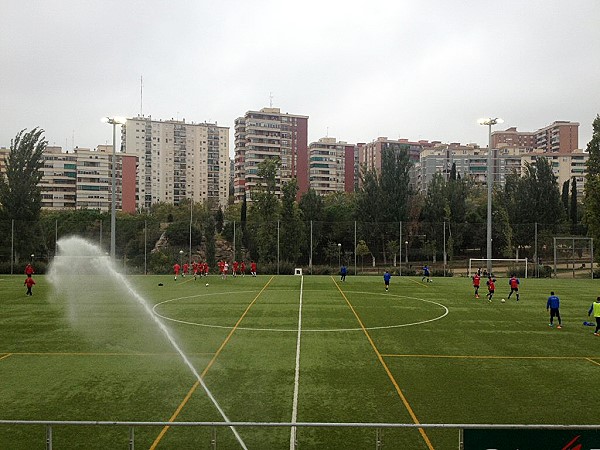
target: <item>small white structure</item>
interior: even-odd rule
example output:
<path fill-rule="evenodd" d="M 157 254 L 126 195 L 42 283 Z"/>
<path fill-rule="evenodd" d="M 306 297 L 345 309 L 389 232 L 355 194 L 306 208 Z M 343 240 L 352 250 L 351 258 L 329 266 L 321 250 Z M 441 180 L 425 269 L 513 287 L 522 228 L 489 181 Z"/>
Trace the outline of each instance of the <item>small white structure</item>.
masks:
<path fill-rule="evenodd" d="M 295 272 L 294 275 L 298 275 L 302 276 L 303 275 L 302 272 L 302 268 L 295 268 Z"/>

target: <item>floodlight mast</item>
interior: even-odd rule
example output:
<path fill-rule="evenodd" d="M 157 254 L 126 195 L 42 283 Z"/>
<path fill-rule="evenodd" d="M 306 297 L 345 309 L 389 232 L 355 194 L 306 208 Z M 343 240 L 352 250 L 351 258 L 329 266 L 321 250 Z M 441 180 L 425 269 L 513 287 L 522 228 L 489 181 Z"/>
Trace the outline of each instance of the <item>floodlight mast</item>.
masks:
<path fill-rule="evenodd" d="M 500 118 L 483 118 L 478 120 L 479 125 L 488 125 L 488 144 L 487 167 L 487 212 L 487 270 L 488 274 L 492 274 L 492 195 L 493 173 L 492 144 L 492 134 L 491 127 L 494 125 L 505 122 Z"/>
<path fill-rule="evenodd" d="M 105 117 L 100 120 L 104 123 L 107 123 L 113 126 L 112 167 L 112 175 L 111 173 L 112 183 L 111 208 L 111 236 L 110 257 L 114 262 L 115 256 L 116 230 L 116 125 L 126 124 L 127 119 L 123 117 Z"/>

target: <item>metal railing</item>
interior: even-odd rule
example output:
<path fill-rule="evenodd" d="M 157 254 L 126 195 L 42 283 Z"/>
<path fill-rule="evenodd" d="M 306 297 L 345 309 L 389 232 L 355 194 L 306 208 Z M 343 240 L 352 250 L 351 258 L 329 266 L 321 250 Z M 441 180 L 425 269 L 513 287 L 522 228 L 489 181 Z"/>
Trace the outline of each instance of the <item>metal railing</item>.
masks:
<path fill-rule="evenodd" d="M 53 427 L 60 426 L 113 426 L 129 428 L 129 450 L 135 450 L 135 427 L 211 427 L 210 449 L 217 449 L 216 429 L 224 427 L 279 427 L 290 428 L 294 427 L 331 428 L 367 428 L 376 430 L 374 441 L 375 449 L 382 449 L 384 445 L 383 436 L 383 429 L 455 429 L 459 432 L 458 448 L 463 449 L 462 430 L 492 429 L 511 430 L 581 430 L 600 431 L 600 424 L 595 425 L 525 424 L 424 424 L 404 423 L 333 423 L 311 422 L 177 422 L 155 421 L 148 422 L 140 421 L 61 421 L 39 420 L 0 420 L 0 426 L 11 425 L 33 426 L 46 426 L 46 450 L 52 450 L 54 432 Z M 298 443 L 294 442 L 292 448 L 297 448 Z"/>

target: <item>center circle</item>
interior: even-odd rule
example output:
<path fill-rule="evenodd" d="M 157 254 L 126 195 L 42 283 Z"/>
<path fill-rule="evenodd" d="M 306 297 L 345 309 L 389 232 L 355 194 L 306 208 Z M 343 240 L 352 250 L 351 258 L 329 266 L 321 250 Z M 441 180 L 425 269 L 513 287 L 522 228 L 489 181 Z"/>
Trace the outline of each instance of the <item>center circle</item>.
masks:
<path fill-rule="evenodd" d="M 439 307 L 443 310 L 442 314 L 428 319 L 405 323 L 380 326 L 348 328 L 314 329 L 302 328 L 302 332 L 310 332 L 314 333 L 323 332 L 331 332 L 354 331 L 390 329 L 421 325 L 439 320 L 448 315 L 449 311 L 445 305 L 434 301 L 420 298 L 386 293 L 380 293 L 356 291 L 348 291 L 347 293 L 396 298 L 399 300 L 405 299 L 432 304 Z M 173 302 L 194 298 L 224 295 L 231 295 L 229 292 L 218 293 L 198 294 L 165 300 L 154 305 L 152 311 L 156 316 L 168 321 L 188 325 L 210 328 L 226 329 L 230 330 L 235 327 L 229 326 L 217 325 L 178 319 L 158 312 L 160 306 Z M 236 330 L 250 331 L 285 332 L 283 333 L 292 332 L 297 333 L 299 329 L 284 329 L 268 328 L 248 327 L 236 326 Z M 240 291 L 235 294 L 248 293 L 258 293 L 255 291 Z"/>

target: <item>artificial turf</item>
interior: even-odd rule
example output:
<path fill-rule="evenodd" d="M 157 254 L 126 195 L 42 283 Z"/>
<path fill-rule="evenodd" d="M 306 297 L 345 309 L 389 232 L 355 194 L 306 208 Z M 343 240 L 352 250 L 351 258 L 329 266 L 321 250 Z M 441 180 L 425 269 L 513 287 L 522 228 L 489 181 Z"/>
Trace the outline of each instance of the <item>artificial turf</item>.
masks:
<path fill-rule="evenodd" d="M 297 422 L 350 423 L 599 424 L 595 409 L 600 397 L 594 384 L 600 374 L 600 339 L 582 324 L 598 290 L 597 280 L 521 279 L 521 300 L 498 301 L 509 293 L 507 279 L 498 279 L 495 300 L 475 299 L 468 277 L 438 278 L 428 284 L 415 277 L 394 277 L 386 294 L 381 276 L 347 277 L 346 283 L 329 276 L 266 276 L 221 279 L 214 275 L 202 280 L 164 276 L 133 276 L 126 279 L 160 318 L 202 379 L 229 420 L 239 422 L 290 422 L 292 417 L 298 347 Z M 126 289 L 112 278 L 90 274 L 82 277 L 69 296 L 55 290 L 45 276 L 37 276 L 32 297 L 26 297 L 21 276 L 0 276 L 0 420 L 182 421 L 223 422 L 223 417 L 146 310 Z M 298 427 L 298 448 L 359 449 L 376 447 L 376 429 L 365 428 Z M 88 427 L 58 426 L 53 429 L 54 448 L 126 448 L 130 432 L 124 427 Z M 160 436 L 161 426 L 135 428 L 135 448 L 210 448 L 213 429 L 173 427 Z M 458 447 L 458 429 L 385 429 L 382 441 L 386 449 L 453 449 Z M 44 426 L 0 424 L 0 448 L 25 449 L 41 447 L 47 438 Z M 237 431 L 249 449 L 290 448 L 290 427 L 237 427 Z M 563 329 L 549 328 L 545 302 L 552 289 L 560 298 Z M 217 448 L 241 448 L 230 428 L 217 427 Z"/>

